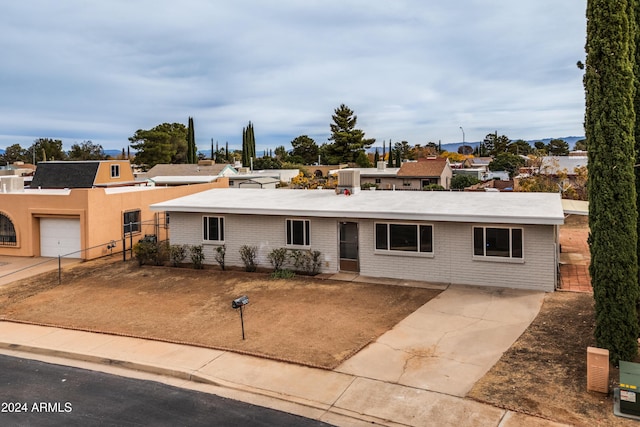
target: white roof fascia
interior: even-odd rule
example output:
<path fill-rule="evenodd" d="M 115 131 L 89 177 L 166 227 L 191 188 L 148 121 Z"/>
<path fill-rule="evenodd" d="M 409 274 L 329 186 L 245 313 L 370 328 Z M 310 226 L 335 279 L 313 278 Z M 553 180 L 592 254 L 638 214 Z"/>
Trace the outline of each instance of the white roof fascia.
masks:
<path fill-rule="evenodd" d="M 215 189 L 152 205 L 151 210 L 181 212 L 231 214 L 320 217 L 329 218 L 351 218 L 429 221 L 556 225 L 565 222 L 560 195 L 553 193 L 503 193 L 380 191 L 363 191 L 351 196 L 337 195 L 331 190 Z"/>

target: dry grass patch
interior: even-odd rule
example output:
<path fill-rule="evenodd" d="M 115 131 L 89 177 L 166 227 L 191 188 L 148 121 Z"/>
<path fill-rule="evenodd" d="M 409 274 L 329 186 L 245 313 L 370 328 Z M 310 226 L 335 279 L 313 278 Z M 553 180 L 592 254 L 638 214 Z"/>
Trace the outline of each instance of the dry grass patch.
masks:
<path fill-rule="evenodd" d="M 135 262 L 123 262 L 110 257 L 77 265 L 63 272 L 63 283 L 57 286 L 57 273 L 50 273 L 0 287 L 0 314 L 4 319 L 54 325 L 70 328 L 136 336 L 230 350 L 330 369 L 336 366 L 388 330 L 405 317 L 437 295 L 441 291 L 327 280 L 298 276 L 293 279 L 273 279 L 266 273 L 247 273 L 239 271 L 221 271 L 217 268 L 201 269 L 138 266 Z M 250 302 L 244 311 L 246 339 L 242 340 L 239 312 L 231 308 L 231 301 L 242 295 L 248 295 Z"/>

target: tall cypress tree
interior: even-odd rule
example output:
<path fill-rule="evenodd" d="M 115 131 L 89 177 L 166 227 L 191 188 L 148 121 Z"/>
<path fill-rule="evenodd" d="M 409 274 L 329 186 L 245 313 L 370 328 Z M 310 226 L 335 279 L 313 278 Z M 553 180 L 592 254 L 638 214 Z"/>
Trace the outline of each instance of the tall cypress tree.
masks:
<path fill-rule="evenodd" d="M 640 294 L 638 284 L 636 184 L 633 167 L 635 158 L 634 70 L 633 66 L 635 29 L 634 12 L 636 0 L 587 0 L 587 15 L 586 70 L 584 80 L 586 99 L 585 130 L 587 139 L 589 170 L 589 240 L 591 255 L 590 273 L 594 292 L 596 315 L 595 337 L 598 346 L 609 349 L 612 361 L 632 360 L 637 353 L 638 324 L 636 303 Z"/>
<path fill-rule="evenodd" d="M 391 139 L 389 142 L 389 148 L 388 161 L 387 166 L 391 168 L 394 165 L 393 160 L 393 152 L 391 144 Z"/>

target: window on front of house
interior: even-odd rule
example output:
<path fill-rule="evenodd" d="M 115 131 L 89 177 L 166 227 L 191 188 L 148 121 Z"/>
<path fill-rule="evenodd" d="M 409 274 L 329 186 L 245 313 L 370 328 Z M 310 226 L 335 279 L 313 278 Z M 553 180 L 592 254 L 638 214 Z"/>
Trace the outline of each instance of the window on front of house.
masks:
<path fill-rule="evenodd" d="M 406 252 L 433 253 L 433 225 L 410 224 L 375 223 L 375 250 Z"/>
<path fill-rule="evenodd" d="M 118 164 L 114 165 L 111 165 L 111 178 L 119 178 L 120 176 L 120 165 L 116 165 Z"/>
<path fill-rule="evenodd" d="M 473 234 L 474 256 L 487 257 L 514 258 L 520 259 L 523 258 L 523 230 L 519 228 L 480 227 L 473 227 Z"/>
<path fill-rule="evenodd" d="M 123 219 L 124 233 L 128 234 L 142 231 L 141 230 L 141 224 L 140 220 L 141 216 L 141 210 L 135 210 L 133 211 L 124 212 Z"/>
<path fill-rule="evenodd" d="M 287 245 L 292 246 L 310 246 L 310 220 L 306 220 L 286 219 L 286 239 Z"/>
<path fill-rule="evenodd" d="M 224 242 L 224 217 L 214 217 L 204 216 L 203 219 L 203 240 L 210 242 Z"/>
<path fill-rule="evenodd" d="M 0 213 L 0 246 L 17 246 L 17 238 L 15 228 L 13 222 L 6 216 Z"/>

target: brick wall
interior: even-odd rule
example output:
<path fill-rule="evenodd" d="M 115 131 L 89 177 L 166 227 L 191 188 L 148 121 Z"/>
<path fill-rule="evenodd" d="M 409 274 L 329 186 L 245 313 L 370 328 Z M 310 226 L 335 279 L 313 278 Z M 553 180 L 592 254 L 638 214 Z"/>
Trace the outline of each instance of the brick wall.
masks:
<path fill-rule="evenodd" d="M 523 259 L 510 262 L 499 258 L 473 259 L 472 229 L 474 225 L 489 225 L 484 224 L 437 222 L 429 222 L 433 227 L 434 252 L 432 256 L 421 256 L 402 254 L 377 254 L 374 249 L 374 220 L 359 220 L 359 247 L 360 275 L 425 281 L 436 283 L 477 285 L 553 291 L 555 286 L 556 270 L 555 226 L 523 226 Z M 226 264 L 243 267 L 239 252 L 240 247 L 245 244 L 258 246 L 258 266 L 271 268 L 267 255 L 273 249 L 286 246 L 286 219 L 308 219 L 303 217 L 243 215 L 225 215 Z M 322 272 L 332 273 L 338 271 L 338 219 L 310 218 L 311 249 L 322 252 Z M 173 212 L 171 216 L 171 244 L 202 244 L 202 214 Z M 214 257 L 216 245 L 205 243 L 205 264 L 216 264 Z"/>

